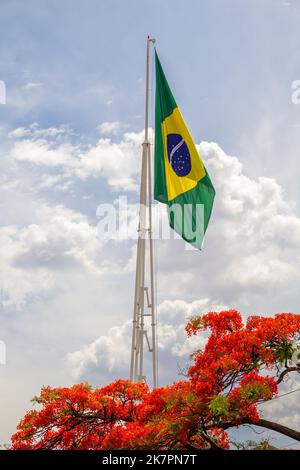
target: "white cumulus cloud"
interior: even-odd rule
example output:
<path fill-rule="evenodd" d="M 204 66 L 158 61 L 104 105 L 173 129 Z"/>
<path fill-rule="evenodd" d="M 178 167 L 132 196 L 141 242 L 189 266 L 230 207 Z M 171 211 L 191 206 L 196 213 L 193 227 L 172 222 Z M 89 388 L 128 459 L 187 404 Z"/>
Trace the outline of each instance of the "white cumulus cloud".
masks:
<path fill-rule="evenodd" d="M 180 359 L 184 367 L 189 361 L 189 354 L 197 348 L 204 346 L 206 340 L 204 334 L 196 337 L 188 338 L 185 332 L 185 326 L 190 316 L 203 313 L 210 309 L 218 311 L 225 307 L 211 301 L 207 298 L 188 303 L 181 300 L 165 300 L 157 308 L 158 326 L 158 352 L 160 359 L 160 373 L 162 378 L 169 375 L 171 362 L 176 371 L 176 362 Z M 130 361 L 132 322 L 126 320 L 122 325 L 112 327 L 107 334 L 102 335 L 92 342 L 78 350 L 68 354 L 66 359 L 71 375 L 77 380 L 88 379 L 94 376 L 127 376 Z M 149 368 L 149 355 L 146 351 L 146 362 Z"/>
<path fill-rule="evenodd" d="M 36 223 L 31 223 L 26 226 L 20 227 L 15 225 L 2 227 L 0 231 L 1 247 L 1 268 L 3 303 L 8 306 L 15 305 L 18 309 L 23 305 L 28 296 L 36 295 L 38 296 L 58 286 L 57 281 L 61 278 L 57 274 L 60 270 L 67 271 L 73 268 L 76 264 L 90 272 L 101 274 L 101 268 L 96 263 L 96 258 L 102 247 L 101 241 L 96 236 L 95 228 L 90 226 L 85 215 L 66 208 L 61 205 L 53 206 L 44 203 L 40 205 L 33 217 Z"/>

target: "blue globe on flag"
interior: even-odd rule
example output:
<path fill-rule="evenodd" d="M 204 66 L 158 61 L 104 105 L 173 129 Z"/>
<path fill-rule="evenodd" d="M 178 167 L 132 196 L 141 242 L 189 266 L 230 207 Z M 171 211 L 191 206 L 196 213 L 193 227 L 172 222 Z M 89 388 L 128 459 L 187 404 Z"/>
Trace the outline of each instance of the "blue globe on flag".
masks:
<path fill-rule="evenodd" d="M 186 143 L 183 138 L 180 134 L 167 134 L 167 148 L 168 158 L 171 166 L 177 176 L 182 177 L 187 176 L 191 170 L 191 160 L 189 151 Z"/>

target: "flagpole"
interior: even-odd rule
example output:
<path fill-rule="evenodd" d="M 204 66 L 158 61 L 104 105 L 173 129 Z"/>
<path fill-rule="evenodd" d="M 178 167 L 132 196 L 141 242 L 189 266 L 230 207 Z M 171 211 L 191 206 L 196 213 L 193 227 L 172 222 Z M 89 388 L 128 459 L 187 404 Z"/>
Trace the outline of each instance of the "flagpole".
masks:
<path fill-rule="evenodd" d="M 153 387 L 156 388 L 158 379 L 157 362 L 157 340 L 156 336 L 157 334 L 156 330 L 157 328 L 156 307 L 156 303 L 154 285 L 154 246 L 153 241 L 152 218 L 152 189 L 151 166 L 151 157 L 150 148 L 149 146 L 148 155 L 148 166 L 149 170 L 148 183 L 149 209 L 149 231 L 150 253 L 150 272 L 151 286 L 150 284 L 151 292 L 150 291 L 151 299 L 151 319 L 152 341 L 152 350 L 153 358 L 152 366 L 153 374 Z"/>
<path fill-rule="evenodd" d="M 145 380 L 144 373 L 144 337 L 146 340 L 149 351 L 152 356 L 152 380 L 153 388 L 157 387 L 157 355 L 156 332 L 156 302 L 154 292 L 154 255 L 152 225 L 152 195 L 151 164 L 150 143 L 148 138 L 149 116 L 149 67 L 150 45 L 156 41 L 148 35 L 147 39 L 146 60 L 146 89 L 145 112 L 145 132 L 144 141 L 142 145 L 142 169 L 141 174 L 140 197 L 139 223 L 138 232 L 135 286 L 133 316 L 132 339 L 131 352 L 130 379 L 134 382 L 140 382 Z M 146 244 L 146 238 L 147 232 L 149 234 L 150 252 L 150 300 L 148 288 L 145 286 Z M 151 317 L 151 332 L 146 329 L 145 317 Z M 151 313 L 145 313 L 145 291 L 146 293 L 147 306 Z M 148 229 L 147 226 L 147 214 L 146 210 L 147 202 L 147 198 L 149 207 L 148 216 Z M 152 335 L 150 342 L 148 333 Z"/>

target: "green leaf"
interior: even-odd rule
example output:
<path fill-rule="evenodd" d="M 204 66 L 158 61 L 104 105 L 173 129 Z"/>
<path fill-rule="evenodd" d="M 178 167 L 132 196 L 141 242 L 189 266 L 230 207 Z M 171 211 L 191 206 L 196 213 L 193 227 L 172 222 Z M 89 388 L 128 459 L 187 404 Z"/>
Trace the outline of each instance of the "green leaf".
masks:
<path fill-rule="evenodd" d="M 209 408 L 215 416 L 227 416 L 229 415 L 229 411 L 227 397 L 221 395 L 217 395 L 210 401 Z"/>

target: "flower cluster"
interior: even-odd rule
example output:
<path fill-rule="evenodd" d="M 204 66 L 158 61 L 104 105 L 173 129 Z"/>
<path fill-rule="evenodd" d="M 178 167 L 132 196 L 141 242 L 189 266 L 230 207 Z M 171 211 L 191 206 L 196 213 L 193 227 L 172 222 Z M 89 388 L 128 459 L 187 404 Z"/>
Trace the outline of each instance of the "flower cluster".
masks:
<path fill-rule="evenodd" d="M 186 379 L 152 391 L 143 383 L 132 383 L 127 380 L 118 380 L 104 387 L 94 389 L 87 384 L 80 384 L 67 388 L 43 388 L 39 397 L 33 399 L 39 410 L 28 411 L 19 424 L 17 431 L 12 437 L 12 449 L 191 449 L 228 449 L 230 444 L 226 429 L 246 423 L 259 423 L 258 403 L 274 398 L 278 392 L 278 385 L 289 370 L 288 364 L 295 350 L 295 344 L 300 332 L 300 316 L 286 313 L 276 315 L 272 318 L 252 315 L 244 325 L 240 312 L 233 310 L 219 312 L 213 312 L 192 318 L 187 325 L 186 330 L 189 336 L 209 329 L 210 335 L 204 348 L 195 351 Z M 296 365 L 292 370 L 300 371 Z"/>

